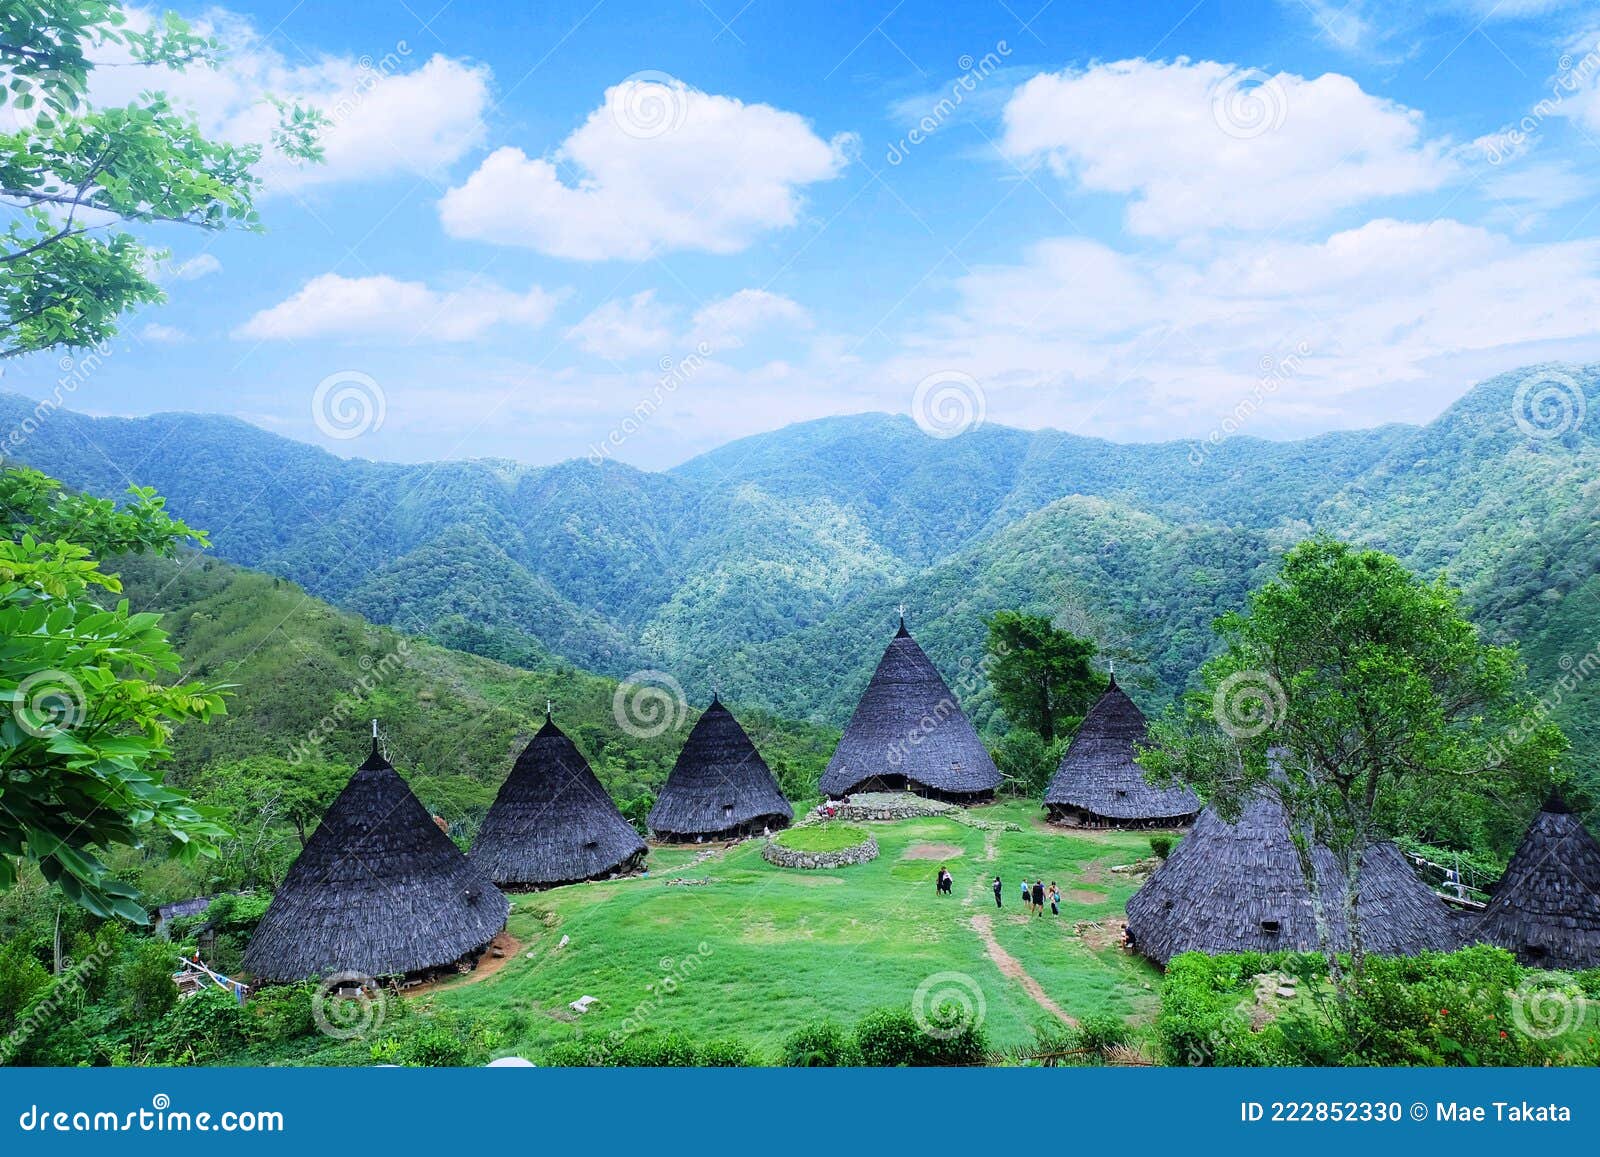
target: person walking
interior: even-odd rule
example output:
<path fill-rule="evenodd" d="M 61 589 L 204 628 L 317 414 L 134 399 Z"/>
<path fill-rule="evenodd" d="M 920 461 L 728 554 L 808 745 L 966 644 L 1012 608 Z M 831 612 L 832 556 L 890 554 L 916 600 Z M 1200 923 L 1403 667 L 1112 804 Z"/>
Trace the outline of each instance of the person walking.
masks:
<path fill-rule="evenodd" d="M 997 908 L 1003 908 L 1003 903 L 1002 897 L 1003 891 L 1003 886 L 1001 877 L 997 875 L 994 879 L 993 884 L 993 892 Z"/>
<path fill-rule="evenodd" d="M 1021 900 L 1022 904 L 1025 909 L 1031 909 L 1031 890 L 1028 882 L 1025 877 L 1021 881 Z"/>
<path fill-rule="evenodd" d="M 1031 893 L 1033 912 L 1034 916 L 1042 916 L 1044 909 L 1045 891 L 1042 879 L 1035 881 Z"/>
<path fill-rule="evenodd" d="M 1061 894 L 1056 882 L 1052 881 L 1049 887 L 1049 897 L 1052 914 L 1056 916 L 1060 914 L 1059 907 L 1061 900 Z"/>

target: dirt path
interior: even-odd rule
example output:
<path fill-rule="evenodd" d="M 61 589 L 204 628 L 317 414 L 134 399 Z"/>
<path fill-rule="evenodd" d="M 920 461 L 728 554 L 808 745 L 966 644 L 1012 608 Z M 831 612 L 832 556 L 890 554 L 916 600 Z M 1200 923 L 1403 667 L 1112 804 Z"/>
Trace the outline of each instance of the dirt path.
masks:
<path fill-rule="evenodd" d="M 984 944 L 989 956 L 1001 973 L 1011 979 L 1018 981 L 1038 1005 L 1072 1028 L 1079 1023 L 1049 997 L 1038 982 L 1028 974 L 1020 962 L 1010 955 L 998 942 L 994 936 L 991 917 L 987 914 L 979 913 L 971 917 L 971 925 Z"/>
<path fill-rule="evenodd" d="M 474 970 L 467 974 L 441 977 L 404 991 L 403 995 L 408 998 L 429 995 L 448 985 L 459 986 L 478 983 L 492 976 L 510 964 L 517 956 L 523 944 L 507 932 L 503 931 L 496 935 L 480 958 Z M 502 955 L 497 957 L 493 954 L 496 947 L 502 951 Z"/>

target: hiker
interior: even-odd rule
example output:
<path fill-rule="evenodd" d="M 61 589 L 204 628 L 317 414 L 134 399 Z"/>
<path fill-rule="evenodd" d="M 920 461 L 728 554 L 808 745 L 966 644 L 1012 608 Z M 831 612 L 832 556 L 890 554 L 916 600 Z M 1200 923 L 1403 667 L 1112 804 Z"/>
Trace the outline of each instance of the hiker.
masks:
<path fill-rule="evenodd" d="M 941 865 L 936 878 L 936 895 L 944 895 L 950 893 L 950 877 L 946 868 Z"/>
<path fill-rule="evenodd" d="M 953 878 L 946 868 L 941 868 L 941 883 L 944 894 L 949 895 L 953 895 Z"/>
<path fill-rule="evenodd" d="M 1002 894 L 1003 890 L 1002 878 L 998 875 L 994 878 L 993 885 L 993 892 L 997 908 L 1003 908 Z"/>
<path fill-rule="evenodd" d="M 1061 900 L 1061 894 L 1056 882 L 1052 881 L 1049 887 L 1049 897 L 1052 914 L 1059 917 L 1059 907 Z"/>
<path fill-rule="evenodd" d="M 1031 893 L 1034 915 L 1039 916 L 1043 914 L 1045 897 L 1045 891 L 1042 879 L 1035 882 Z"/>
<path fill-rule="evenodd" d="M 1022 904 L 1025 909 L 1031 909 L 1031 889 L 1025 877 L 1021 881 L 1021 900 Z"/>

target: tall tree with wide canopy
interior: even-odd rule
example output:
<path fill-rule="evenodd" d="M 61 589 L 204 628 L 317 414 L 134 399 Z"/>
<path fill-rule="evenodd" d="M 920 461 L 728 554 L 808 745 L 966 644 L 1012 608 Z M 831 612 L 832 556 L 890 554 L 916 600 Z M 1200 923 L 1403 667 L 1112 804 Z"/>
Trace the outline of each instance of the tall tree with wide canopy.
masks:
<path fill-rule="evenodd" d="M 1514 647 L 1486 644 L 1462 608 L 1460 594 L 1443 580 L 1423 582 L 1388 554 L 1318 537 L 1289 550 L 1277 575 L 1250 596 L 1246 610 L 1223 615 L 1215 625 L 1225 648 L 1201 669 L 1202 688 L 1151 728 L 1151 742 L 1139 758 L 1158 780 L 1186 780 L 1230 819 L 1259 791 L 1274 793 L 1286 808 L 1325 944 L 1325 915 L 1311 855 L 1314 840 L 1329 846 L 1346 878 L 1344 893 L 1354 979 L 1360 979 L 1364 952 L 1358 887 L 1367 850 L 1385 835 L 1386 818 L 1406 793 L 1475 791 L 1526 794 L 1564 749 L 1565 740 L 1521 690 L 1523 672 Z M 1343 995 L 1349 981 L 1330 950 L 1330 967 Z"/>

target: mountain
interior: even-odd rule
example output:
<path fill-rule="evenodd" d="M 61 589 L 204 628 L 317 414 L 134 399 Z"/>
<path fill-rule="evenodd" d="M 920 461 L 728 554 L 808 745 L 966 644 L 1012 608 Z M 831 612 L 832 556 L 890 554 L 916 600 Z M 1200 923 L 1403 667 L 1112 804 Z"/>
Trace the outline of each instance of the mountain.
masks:
<path fill-rule="evenodd" d="M 338 458 L 231 419 L 186 414 L 115 420 L 57 411 L 37 423 L 13 454 L 78 487 L 115 494 L 132 481 L 157 487 L 180 516 L 211 531 L 217 556 L 292 579 L 312 594 L 374 619 L 527 667 L 563 662 L 615 676 L 650 667 L 673 673 L 698 697 L 714 683 L 737 700 L 837 726 L 846 716 L 904 601 L 917 636 L 983 722 L 989 712 L 983 680 L 961 678 L 981 656 L 982 616 L 1003 605 L 1047 612 L 1113 651 L 1148 709 L 1181 690 L 1212 645 L 1211 618 L 1241 602 L 1286 547 L 1317 529 L 1390 550 L 1423 574 L 1443 573 L 1465 589 L 1479 621 L 1492 635 L 1524 642 L 1536 687 L 1552 686 L 1596 647 L 1600 422 L 1582 423 L 1584 409 L 1600 413 L 1600 367 L 1536 366 L 1484 382 L 1427 427 L 1391 426 L 1280 443 L 1235 435 L 1216 444 L 1126 445 L 1064 433 L 985 426 L 955 439 L 929 438 L 906 417 L 872 414 L 807 422 L 726 445 L 662 474 L 577 461 L 541 468 L 484 460 L 408 465 Z M 1575 409 L 1566 425 L 1543 431 L 1529 401 L 1555 386 Z M 1594 705 L 1586 682 L 1552 708 L 1586 734 L 1572 704 Z M 0 395 L 0 423 L 22 424 L 35 404 Z"/>

